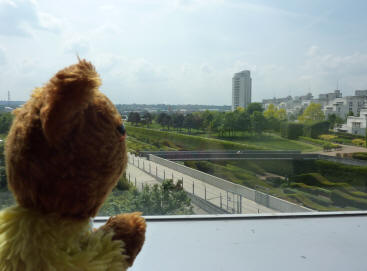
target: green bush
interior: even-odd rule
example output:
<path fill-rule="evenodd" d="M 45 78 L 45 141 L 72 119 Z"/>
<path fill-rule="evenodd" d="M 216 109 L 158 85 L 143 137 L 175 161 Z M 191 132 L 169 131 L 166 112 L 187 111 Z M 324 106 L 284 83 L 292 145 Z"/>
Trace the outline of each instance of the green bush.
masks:
<path fill-rule="evenodd" d="M 359 197 L 354 197 L 348 194 L 338 190 L 333 190 L 331 195 L 331 199 L 335 205 L 342 206 L 340 207 L 351 206 L 356 207 L 362 209 L 366 209 L 367 207 L 367 199 L 357 198 Z"/>
<path fill-rule="evenodd" d="M 128 179 L 126 177 L 126 173 L 124 173 L 120 178 L 118 181 L 117 186 L 116 184 L 116 189 L 120 190 L 121 191 L 125 191 L 130 189 L 131 185 L 129 183 Z"/>
<path fill-rule="evenodd" d="M 278 177 L 267 177 L 265 180 L 273 186 L 276 187 L 280 187 L 283 182 L 284 182 L 282 178 Z"/>
<path fill-rule="evenodd" d="M 304 125 L 299 123 L 288 122 L 284 122 L 282 123 L 281 124 L 280 131 L 282 137 L 290 139 L 296 139 L 303 134 L 303 129 Z"/>
<path fill-rule="evenodd" d="M 367 198 L 367 193 L 359 191 L 353 187 L 347 184 L 340 186 L 336 189 L 338 190 L 351 195 L 352 196 L 362 198 Z"/>
<path fill-rule="evenodd" d="M 293 175 L 290 179 L 291 182 L 300 183 L 302 183 L 310 186 L 329 187 L 334 187 L 336 184 L 332 182 L 331 182 L 326 178 L 318 173 L 314 172 L 315 173 L 307 173 L 294 176 Z"/>
<path fill-rule="evenodd" d="M 303 129 L 303 135 L 307 137 L 316 138 L 323 134 L 327 134 L 329 130 L 330 125 L 329 121 L 321 121 L 319 122 L 318 122 L 310 124 L 306 124 Z"/>
<path fill-rule="evenodd" d="M 352 156 L 353 159 L 363 160 L 367 160 L 367 152 L 356 152 L 358 153 L 353 153 Z"/>
<path fill-rule="evenodd" d="M 354 139 L 359 138 L 364 139 L 365 137 L 361 135 L 357 135 L 348 133 L 338 132 L 329 132 L 336 135 L 340 138 L 350 139 Z"/>
<path fill-rule="evenodd" d="M 289 185 L 293 188 L 296 188 L 304 192 L 309 193 L 313 195 L 321 195 L 326 197 L 330 197 L 331 193 L 331 191 L 326 189 L 315 186 L 311 186 L 303 183 L 293 183 Z"/>
<path fill-rule="evenodd" d="M 353 186 L 359 190 L 366 191 L 367 185 L 367 166 L 355 166 L 342 164 L 325 160 L 318 160 L 315 162 L 317 171 L 323 176 L 324 176 L 329 180 L 333 182 L 342 183 L 347 183 Z"/>

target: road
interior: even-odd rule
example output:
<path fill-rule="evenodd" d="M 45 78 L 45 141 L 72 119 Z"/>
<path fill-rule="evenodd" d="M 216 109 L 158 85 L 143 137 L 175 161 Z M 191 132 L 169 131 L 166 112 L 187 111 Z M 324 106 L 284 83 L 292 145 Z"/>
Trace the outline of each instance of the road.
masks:
<path fill-rule="evenodd" d="M 153 182 L 154 177 L 150 175 L 158 176 L 161 179 L 173 179 L 175 183 L 179 180 L 183 180 L 183 187 L 185 191 L 200 197 L 219 207 L 221 207 L 232 213 L 241 213 L 245 214 L 262 213 L 277 213 L 278 211 L 268 208 L 255 202 L 239 196 L 227 192 L 223 190 L 186 175 L 150 161 L 145 158 L 129 155 L 129 166 L 132 166 L 131 163 L 135 164 L 134 170 L 145 169 L 146 172 L 151 173 L 151 175 L 143 172 L 137 174 L 148 181 Z M 132 173 L 131 169 L 129 172 Z"/>

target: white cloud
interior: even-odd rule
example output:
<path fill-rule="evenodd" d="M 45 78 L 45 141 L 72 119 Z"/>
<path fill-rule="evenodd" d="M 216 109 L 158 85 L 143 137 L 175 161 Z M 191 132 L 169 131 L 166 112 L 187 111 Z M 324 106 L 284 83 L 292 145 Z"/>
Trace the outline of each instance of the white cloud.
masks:
<path fill-rule="evenodd" d="M 7 64 L 6 54 L 4 49 L 0 47 L 0 66 L 3 66 Z"/>
<path fill-rule="evenodd" d="M 90 45 L 89 41 L 86 38 L 82 37 L 78 37 L 67 40 L 64 44 L 64 51 L 67 53 L 69 53 L 80 56 L 82 58 L 83 58 L 87 57 L 90 50 Z"/>
<path fill-rule="evenodd" d="M 0 16 L 1 20 L 0 29 L 0 35 L 11 36 L 31 36 L 32 29 L 52 31 L 58 31 L 59 29 L 60 21 L 51 15 L 40 11 L 38 7 L 36 2 L 31 0 L 18 0 L 14 1 L 8 0 L 2 0 L 0 3 Z"/>
<path fill-rule="evenodd" d="M 314 45 L 310 47 L 307 52 L 307 55 L 312 57 L 317 55 L 319 52 L 319 47 Z"/>
<path fill-rule="evenodd" d="M 201 72 L 205 74 L 211 74 L 213 71 L 213 67 L 211 65 L 207 64 L 202 64 L 200 68 Z"/>

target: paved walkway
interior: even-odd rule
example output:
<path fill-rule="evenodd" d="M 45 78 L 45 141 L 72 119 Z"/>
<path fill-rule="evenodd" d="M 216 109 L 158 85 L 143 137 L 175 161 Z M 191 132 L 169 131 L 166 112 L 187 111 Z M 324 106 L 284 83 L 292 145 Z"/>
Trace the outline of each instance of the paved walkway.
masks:
<path fill-rule="evenodd" d="M 255 202 L 223 190 L 186 175 L 150 161 L 143 158 L 130 155 L 129 162 L 134 164 L 136 168 L 144 169 L 147 172 L 161 179 L 173 179 L 175 183 L 179 180 L 183 180 L 183 186 L 184 190 L 201 198 L 205 199 L 211 203 L 232 213 L 242 213 L 246 214 L 261 213 L 274 213 L 279 212 L 268 208 Z M 147 174 L 150 178 L 154 178 Z"/>
<path fill-rule="evenodd" d="M 142 170 L 130 163 L 129 162 L 126 171 L 126 175 L 127 177 L 130 181 L 132 183 L 136 186 L 139 191 L 141 191 L 143 186 L 145 185 L 149 185 L 160 184 L 160 183 L 157 179 L 146 173 Z M 208 213 L 193 203 L 193 210 L 194 214 L 208 214 Z"/>
<path fill-rule="evenodd" d="M 358 152 L 367 152 L 367 148 L 355 146 L 350 145 L 346 145 L 338 144 L 338 145 L 342 146 L 342 149 L 337 151 L 323 151 L 311 152 L 309 153 L 314 153 L 326 155 L 331 156 L 335 156 L 339 153 L 340 154 L 346 154 Z"/>

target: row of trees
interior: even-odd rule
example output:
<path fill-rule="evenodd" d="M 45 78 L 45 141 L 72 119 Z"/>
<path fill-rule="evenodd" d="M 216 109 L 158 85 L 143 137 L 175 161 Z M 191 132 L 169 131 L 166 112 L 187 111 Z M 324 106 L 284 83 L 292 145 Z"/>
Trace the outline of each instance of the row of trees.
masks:
<path fill-rule="evenodd" d="M 149 127 L 153 119 L 164 128 L 169 130 L 173 128 L 179 131 L 186 128 L 188 133 L 191 133 L 193 129 L 209 132 L 217 132 L 223 136 L 232 136 L 239 132 L 250 132 L 260 134 L 264 131 L 268 130 L 279 131 L 281 123 L 288 120 L 286 109 L 278 109 L 271 103 L 265 111 L 260 103 L 252 103 L 245 109 L 240 107 L 236 110 L 232 112 L 221 112 L 213 111 L 195 112 L 184 115 L 180 113 L 169 113 L 163 112 L 152 115 L 146 112 L 141 115 L 135 112 L 130 112 L 128 120 L 136 125 L 140 123 Z M 298 122 L 308 124 L 325 120 L 325 116 L 319 104 L 312 103 L 298 115 Z M 341 124 L 343 120 L 331 114 L 328 118 L 332 128 L 337 124 Z"/>
<path fill-rule="evenodd" d="M 280 121 L 287 119 L 285 110 L 278 110 L 274 107 L 270 107 L 264 112 L 261 103 L 251 103 L 247 109 L 239 108 L 233 112 L 221 112 L 213 111 L 195 112 L 184 115 L 180 113 L 167 113 L 163 112 L 155 115 L 148 119 L 153 119 L 164 128 L 169 130 L 172 128 L 180 131 L 186 128 L 188 133 L 191 133 L 193 129 L 210 132 L 217 132 L 224 136 L 230 136 L 235 135 L 236 132 L 252 132 L 260 134 L 265 130 L 270 130 L 274 129 L 279 130 Z M 150 122 L 146 121 L 148 112 L 143 113 L 141 118 L 137 112 L 131 112 L 128 117 L 128 121 L 136 125 L 139 123 L 149 126 Z M 145 121 L 138 121 L 142 119 Z"/>
<path fill-rule="evenodd" d="M 231 136 L 238 132 L 251 132 L 262 133 L 266 129 L 267 123 L 266 118 L 264 117 L 262 105 L 258 103 L 252 103 L 247 109 L 239 108 L 233 112 L 218 112 L 212 111 L 196 112 L 185 115 L 178 113 L 169 114 L 165 113 L 161 113 L 157 115 L 156 120 L 160 125 L 168 129 L 172 127 L 177 130 L 187 129 L 187 133 L 191 133 L 193 129 L 210 132 L 217 132 L 224 136 L 226 135 Z"/>

